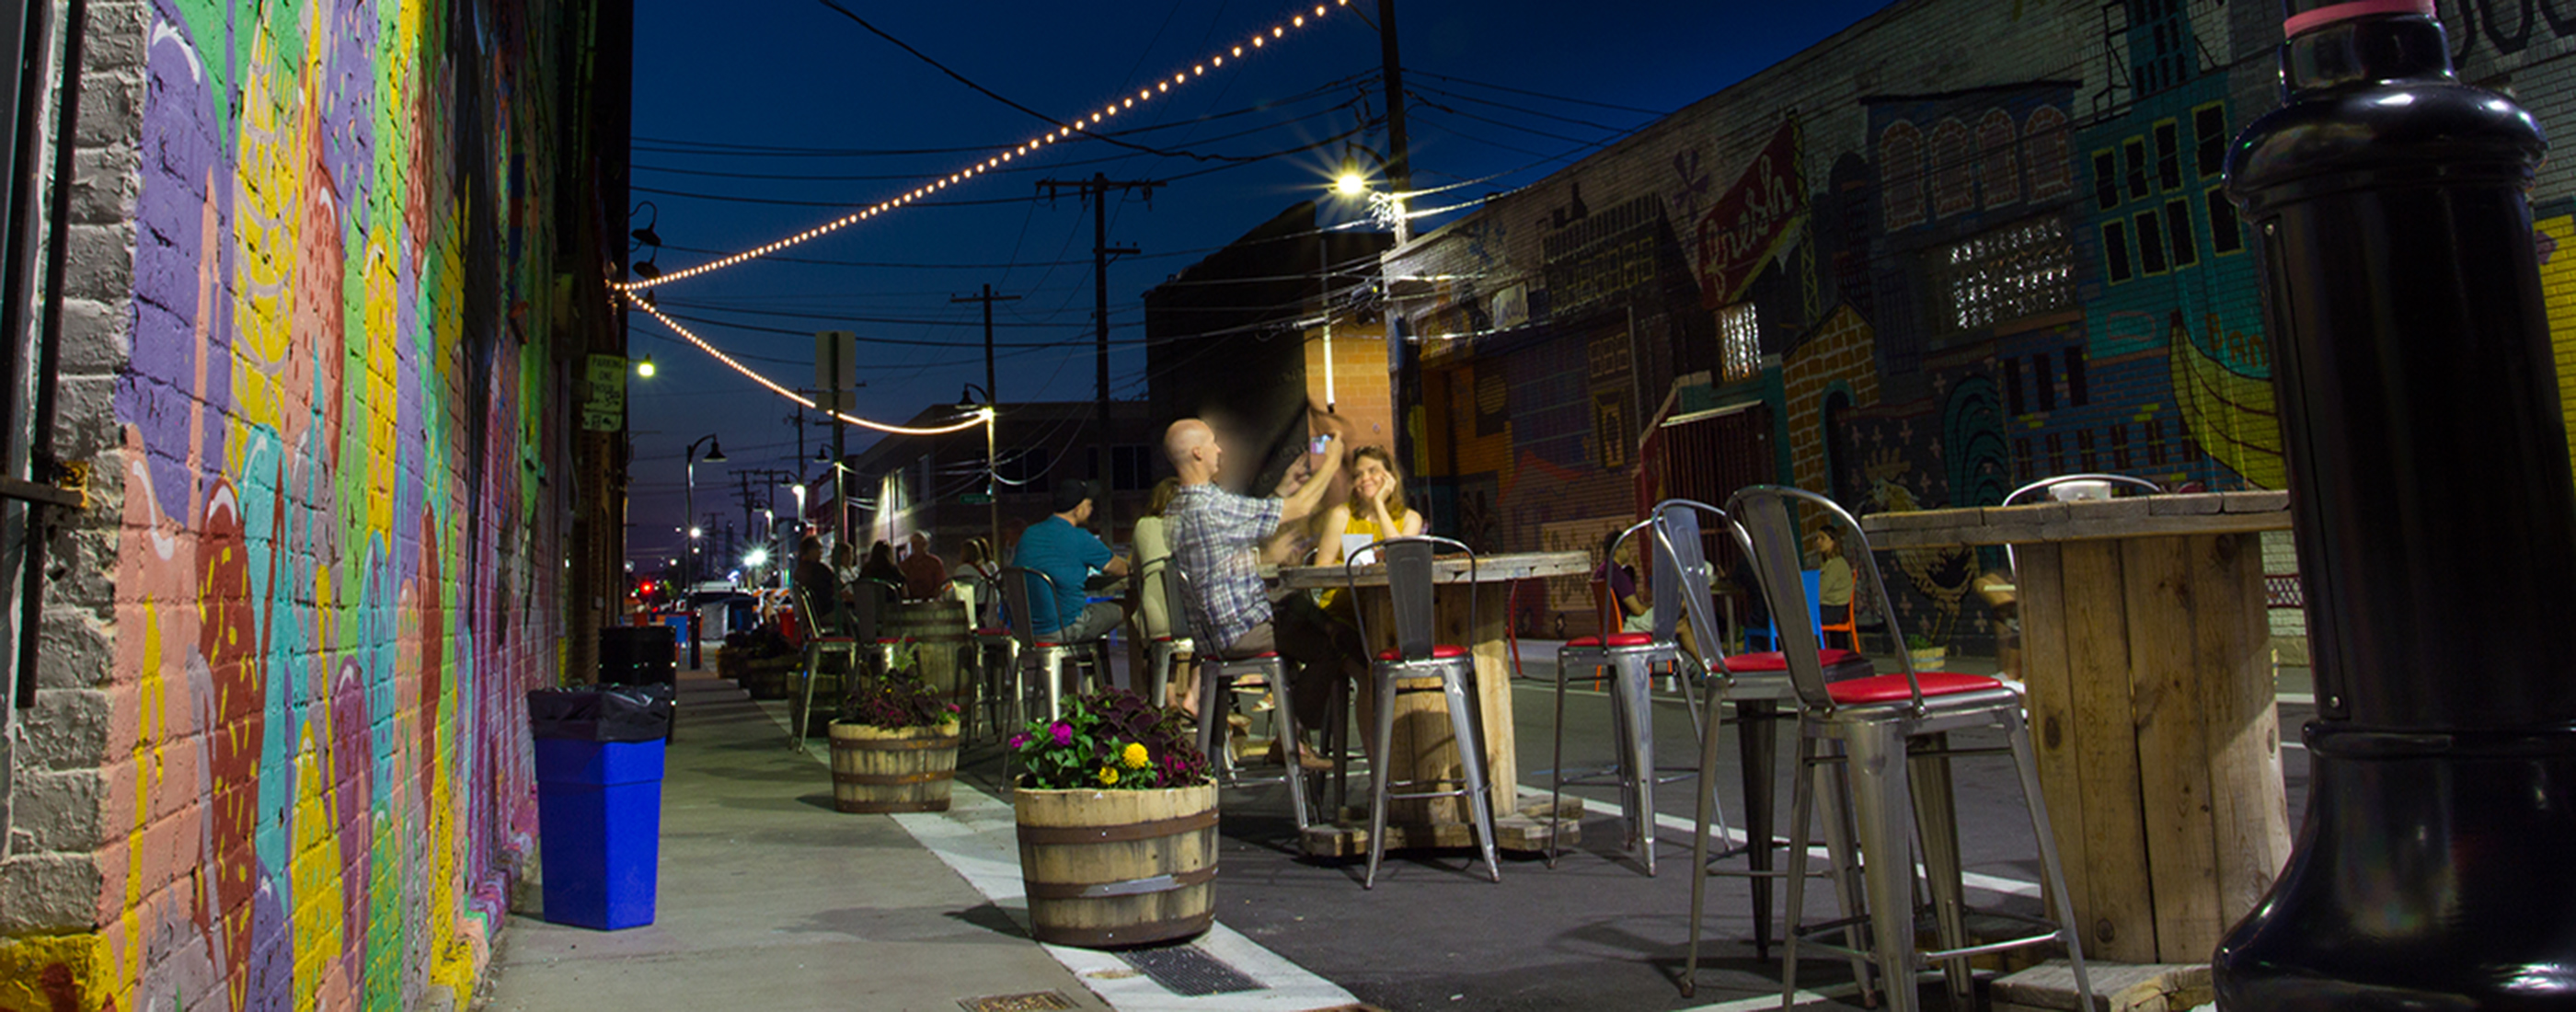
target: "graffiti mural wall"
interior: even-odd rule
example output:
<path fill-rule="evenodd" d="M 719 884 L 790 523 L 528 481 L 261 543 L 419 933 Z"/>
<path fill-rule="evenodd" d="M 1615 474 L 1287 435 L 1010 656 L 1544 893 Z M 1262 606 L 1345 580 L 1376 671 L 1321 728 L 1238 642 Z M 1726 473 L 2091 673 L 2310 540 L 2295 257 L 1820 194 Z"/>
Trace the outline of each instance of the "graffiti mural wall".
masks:
<path fill-rule="evenodd" d="M 1782 481 L 1825 492 L 1858 512 L 1992 505 L 2032 479 L 2080 471 L 2113 471 L 2206 490 L 2286 487 L 2253 242 L 2220 189 L 2228 141 L 2275 102 L 2278 7 L 2255 0 L 2135 0 L 2084 7 L 1921 0 L 1900 4 L 1409 245 L 1387 267 L 1395 283 L 1390 299 L 1420 345 L 1427 427 L 1420 462 L 1437 521 L 1500 550 L 1537 550 L 1552 532 L 1641 516 L 1656 495 L 1686 489 L 1718 498 L 1747 481 Z M 2548 127 L 2576 112 L 2573 24 L 2548 4 L 2442 0 L 2462 79 L 2512 93 Z M 1890 610 L 1914 630 L 1971 651 L 1987 647 L 1993 628 L 1966 590 L 2001 554 L 1959 552 L 1892 555 Z M 2564 380 L 2576 382 L 2576 301 L 2569 300 L 2569 168 L 2550 161 L 2533 196 Z M 1550 602 L 1582 602 L 1576 588 L 1553 588 Z M 1770 428 L 1760 439 L 1735 431 L 1757 419 Z M 1679 432 L 1725 424 L 1726 439 Z"/>
<path fill-rule="evenodd" d="M 0 1009 L 399 1009 L 469 996 L 536 830 L 523 692 L 555 681 L 561 650 L 566 387 L 554 353 L 559 303 L 550 217 L 563 152 L 558 91 L 589 5 L 436 0 L 245 3 L 151 0 L 135 15 L 96 22 L 89 45 L 102 74 L 132 85 L 107 149 L 132 151 L 131 290 L 102 295 L 132 342 L 107 405 L 115 435 L 96 465 L 122 497 L 113 538 L 110 666 L 65 691 L 101 698 L 105 743 L 95 762 L 94 892 L 44 930 L 0 938 Z"/>

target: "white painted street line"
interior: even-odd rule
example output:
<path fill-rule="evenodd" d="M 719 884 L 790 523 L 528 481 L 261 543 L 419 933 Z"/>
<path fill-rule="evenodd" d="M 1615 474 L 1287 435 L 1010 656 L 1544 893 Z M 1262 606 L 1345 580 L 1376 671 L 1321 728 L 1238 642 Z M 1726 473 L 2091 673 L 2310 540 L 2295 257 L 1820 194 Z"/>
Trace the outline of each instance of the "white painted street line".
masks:
<path fill-rule="evenodd" d="M 1687 1008 L 1676 1012 L 1751 1012 L 1758 1009 L 1773 1009 L 1781 1007 L 1781 998 L 1776 995 L 1764 995 Z M 1859 985 L 1847 983 L 1817 991 L 1801 989 L 1791 997 L 1791 1005 L 1802 1005 L 1828 1001 L 1857 994 Z"/>
<path fill-rule="evenodd" d="M 1106 1003 L 1125 1012 L 1292 1012 L 1357 1003 L 1351 994 L 1217 922 L 1192 945 L 1264 986 L 1263 990 L 1193 997 L 1176 995 L 1114 954 L 1056 945 L 1042 946 Z M 960 782 L 953 786 L 950 812 L 896 814 L 894 819 L 1025 930 L 1029 922 L 1019 863 L 1015 817 L 1011 805 Z"/>

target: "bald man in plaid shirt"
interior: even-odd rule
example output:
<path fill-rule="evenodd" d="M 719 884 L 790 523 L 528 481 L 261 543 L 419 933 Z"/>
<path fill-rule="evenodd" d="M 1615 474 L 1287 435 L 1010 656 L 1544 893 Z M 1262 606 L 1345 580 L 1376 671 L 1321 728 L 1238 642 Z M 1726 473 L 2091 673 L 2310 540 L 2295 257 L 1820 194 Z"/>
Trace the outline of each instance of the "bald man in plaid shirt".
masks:
<path fill-rule="evenodd" d="M 1256 498 L 1230 493 L 1214 483 L 1224 451 L 1213 430 L 1200 419 L 1184 418 L 1168 427 L 1164 445 L 1182 487 L 1165 512 L 1174 557 L 1200 599 L 1191 617 L 1201 645 L 1231 659 L 1275 651 L 1291 662 L 1301 727 L 1319 726 L 1337 677 L 1355 682 L 1366 673 L 1357 630 L 1329 618 L 1304 594 L 1286 590 L 1274 598 L 1264 587 L 1258 571 L 1260 545 L 1275 533 L 1312 515 L 1322 502 L 1343 460 L 1342 440 L 1327 434 L 1318 468 L 1299 484 L 1292 469 L 1272 498 Z"/>

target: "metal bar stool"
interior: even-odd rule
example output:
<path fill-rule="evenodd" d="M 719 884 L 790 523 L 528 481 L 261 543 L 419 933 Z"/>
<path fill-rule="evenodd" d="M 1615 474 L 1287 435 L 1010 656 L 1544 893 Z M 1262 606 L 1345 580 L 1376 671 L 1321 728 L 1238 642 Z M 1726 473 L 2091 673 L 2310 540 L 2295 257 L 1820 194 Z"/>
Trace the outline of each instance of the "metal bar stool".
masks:
<path fill-rule="evenodd" d="M 1604 776 L 1613 776 L 1621 792 L 1622 815 L 1628 826 L 1626 844 L 1638 854 L 1649 878 L 1656 873 L 1654 787 L 1667 780 L 1657 779 L 1651 726 L 1652 680 L 1654 668 L 1677 669 L 1680 655 L 1674 623 L 1683 581 L 1669 578 L 1673 571 L 1664 568 L 1653 584 L 1656 601 L 1654 632 L 1620 632 L 1620 612 L 1611 595 L 1602 598 L 1602 634 L 1571 639 L 1560 649 L 1554 695 L 1555 730 L 1552 737 L 1550 813 L 1556 812 L 1563 785 L 1602 785 Z M 1596 672 L 1603 668 L 1612 670 L 1611 698 L 1616 760 L 1610 767 L 1566 776 L 1563 767 L 1565 685 L 1577 671 Z M 1613 543 L 1610 559 L 1616 559 L 1618 548 L 1656 525 L 1651 517 L 1625 529 Z M 1562 848 L 1552 833 L 1546 862 L 1553 868 Z M 1665 561 L 1658 548 L 1658 566 Z"/>
<path fill-rule="evenodd" d="M 790 745 L 801 750 L 813 717 L 815 683 L 820 656 L 825 652 L 844 653 L 848 659 L 841 691 L 846 694 L 851 687 L 848 681 L 862 674 L 862 660 L 871 661 L 874 673 L 885 674 L 893 668 L 896 649 L 904 640 L 878 636 L 878 612 L 885 602 L 878 590 L 864 582 L 856 586 L 851 606 L 842 616 L 839 629 L 834 635 L 809 637 L 809 650 L 799 701 L 790 701 Z M 800 610 L 810 606 L 809 588 L 799 587 L 795 589 Z"/>
<path fill-rule="evenodd" d="M 1385 565 L 1396 646 L 1378 654 L 1372 668 L 1376 705 L 1371 754 L 1376 757 L 1371 789 L 1369 855 L 1364 888 L 1372 888 L 1385 846 L 1386 805 L 1390 798 L 1418 799 L 1463 796 L 1468 800 L 1481 853 L 1492 881 L 1500 882 L 1491 797 L 1473 654 L 1467 647 L 1435 642 L 1434 589 L 1434 552 L 1442 547 L 1466 555 L 1470 614 L 1474 614 L 1476 562 L 1473 552 L 1461 542 L 1439 537 L 1385 538 L 1353 553 L 1345 568 L 1350 594 L 1359 602 L 1358 572 L 1367 565 L 1356 558 L 1367 552 Z M 1439 678 L 1465 780 L 1461 789 L 1402 793 L 1391 793 L 1394 706 L 1402 679 Z M 1357 608 L 1364 642 L 1369 642 L 1366 607 Z"/>
<path fill-rule="evenodd" d="M 1198 744 L 1221 785 L 1232 787 L 1268 782 L 1267 778 L 1245 779 L 1219 735 L 1226 724 L 1224 709 L 1237 679 L 1257 675 L 1263 677 L 1276 694 L 1274 714 L 1283 767 L 1280 779 L 1288 788 L 1295 823 L 1301 832 L 1315 822 L 1305 770 L 1300 759 L 1304 741 L 1295 717 L 1293 690 L 1284 658 L 1274 650 L 1239 658 L 1225 658 L 1218 650 L 1192 650 L 1194 662 L 1200 669 L 1198 692 Z M 1173 560 L 1161 569 L 1170 605 L 1168 613 L 1172 637 L 1187 645 L 1197 642 L 1194 633 L 1205 610 L 1194 607 L 1198 597 L 1185 572 Z"/>
<path fill-rule="evenodd" d="M 1684 997 L 1694 995 L 1708 875 L 1724 874 L 1749 878 L 1757 956 L 1767 959 L 1771 936 L 1771 892 L 1774 879 L 1806 872 L 1803 851 L 1791 853 L 1794 871 L 1773 868 L 1774 853 L 1789 845 L 1774 836 L 1773 809 L 1778 706 L 1795 700 L 1784 655 L 1774 650 L 1704 658 L 1704 708 L 1696 715 L 1701 747 L 1697 773 L 1708 786 L 1697 797 L 1692 864 L 1704 872 L 1693 880 L 1689 949 L 1680 986 Z M 1746 551 L 1743 530 L 1720 509 L 1694 500 L 1677 499 L 1658 504 L 1655 519 L 1659 546 L 1683 584 L 1696 589 L 1682 598 L 1681 610 L 1696 643 L 1720 643 L 1700 520 L 1703 513 L 1713 518 Z M 1712 824 L 1720 835 L 1728 833 L 1715 785 L 1718 729 L 1730 722 L 1736 725 L 1748 825 L 1744 841 L 1712 856 L 1709 852 Z M 1819 650 L 1819 663 L 1829 680 L 1866 677 L 1875 670 L 1867 659 L 1849 650 Z M 1828 820 L 1827 836 L 1839 848 L 1848 841 L 1840 820 Z M 1741 855 L 1748 864 L 1744 871 L 1719 871 L 1711 865 Z M 1857 882 L 1836 878 L 1848 910 Z M 1855 980 L 1868 980 L 1862 961 L 1854 959 Z M 1729 721 L 1722 712 L 1731 703 L 1736 715 Z"/>
<path fill-rule="evenodd" d="M 1016 723 L 1027 724 L 1025 674 L 1032 666 L 1045 672 L 1046 712 L 1049 721 L 1060 716 L 1067 661 L 1073 661 L 1075 677 L 1081 677 L 1083 666 L 1092 666 L 1094 681 L 1103 681 L 1097 674 L 1100 665 L 1096 650 L 1097 643 L 1073 643 L 1038 639 L 1032 628 L 1030 579 L 1043 584 L 1043 591 L 1056 601 L 1054 581 L 1045 572 L 1009 565 L 1000 571 L 1006 597 L 1006 614 L 1017 657 L 1011 669 Z M 1058 615 L 1059 623 L 1070 622 L 1066 616 Z"/>
<path fill-rule="evenodd" d="M 1903 672 L 1829 683 L 1817 658 L 1819 642 L 1812 625 L 1782 622 L 1786 663 L 1800 705 L 1799 764 L 1792 809 L 1793 838 L 1802 853 L 1817 779 L 1804 772 L 1839 764 L 1856 814 L 1866 914 L 1811 926 L 1802 924 L 1804 875 L 1790 875 L 1783 999 L 1795 994 L 1801 935 L 1839 931 L 1846 944 L 1808 943 L 1846 956 L 1866 954 L 1875 961 L 1891 1011 L 1909 1012 L 1916 1007 L 1915 970 L 1926 963 L 1944 966 L 1954 1000 L 1969 997 L 1966 961 L 1971 956 L 2051 942 L 2066 945 L 2083 1007 L 2092 1007 L 2092 994 L 2017 688 L 1994 678 L 1950 672 L 1916 672 L 1906 657 Z M 2048 928 L 2042 933 L 1984 943 L 1969 942 L 1946 763 L 1956 757 L 2000 750 L 1949 748 L 1942 738 L 1949 731 L 1981 727 L 2001 729 L 2009 741 L 2056 915 L 2055 922 L 1996 911 L 1993 916 Z M 1739 490 L 1728 510 L 1743 525 L 1773 614 L 1810 613 L 1815 605 L 1795 579 L 1800 552 L 1793 503 L 1819 509 L 1859 551 L 1853 554 L 1882 601 L 1890 598 L 1857 520 L 1828 498 L 1793 488 L 1759 485 Z M 1940 950 L 1915 952 L 1914 863 L 1918 824 Z M 1888 615 L 1889 633 L 1899 634 L 1896 617 Z M 1828 742 L 1841 745 L 1841 755 L 1827 753 Z"/>

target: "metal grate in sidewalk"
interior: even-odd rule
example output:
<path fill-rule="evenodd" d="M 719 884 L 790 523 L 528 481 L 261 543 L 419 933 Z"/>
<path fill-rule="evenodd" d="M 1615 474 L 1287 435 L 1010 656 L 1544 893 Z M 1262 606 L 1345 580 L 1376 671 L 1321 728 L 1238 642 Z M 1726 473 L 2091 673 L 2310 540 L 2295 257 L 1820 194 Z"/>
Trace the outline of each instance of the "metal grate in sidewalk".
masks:
<path fill-rule="evenodd" d="M 1119 955 L 1175 995 L 1200 996 L 1261 990 L 1263 986 L 1229 965 L 1192 945 L 1185 944 L 1160 948 L 1132 950 Z"/>
<path fill-rule="evenodd" d="M 962 999 L 958 1003 L 968 1012 L 1061 1012 L 1078 1008 L 1072 1000 L 1055 991 L 1036 992 Z"/>

